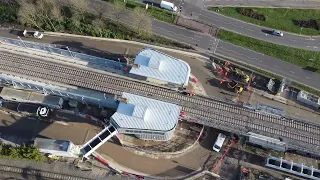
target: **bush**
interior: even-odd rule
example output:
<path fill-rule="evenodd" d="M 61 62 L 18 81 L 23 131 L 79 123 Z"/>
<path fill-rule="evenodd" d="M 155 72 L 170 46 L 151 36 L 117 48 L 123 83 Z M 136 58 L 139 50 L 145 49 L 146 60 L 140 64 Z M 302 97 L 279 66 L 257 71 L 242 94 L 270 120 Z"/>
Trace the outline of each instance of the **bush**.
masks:
<path fill-rule="evenodd" d="M 0 157 L 16 159 L 21 159 L 39 161 L 46 161 L 46 157 L 39 151 L 39 149 L 32 145 L 28 146 L 24 145 L 18 146 L 20 147 L 14 147 L 10 145 L 2 144 L 0 146 Z"/>
<path fill-rule="evenodd" d="M 17 22 L 17 13 L 16 13 L 18 10 L 19 6 L 17 4 L 9 3 L 11 2 L 5 3 L 4 1 L 0 1 L 0 21 L 5 22 Z"/>
<path fill-rule="evenodd" d="M 317 20 L 311 19 L 309 20 L 292 20 L 293 24 L 304 28 L 310 28 L 318 30 L 320 30 L 320 20 Z"/>
<path fill-rule="evenodd" d="M 260 14 L 259 14 L 255 11 L 253 9 L 247 8 L 237 8 L 237 12 L 242 15 L 246 16 L 262 21 L 266 21 L 266 19 L 264 15 Z"/>

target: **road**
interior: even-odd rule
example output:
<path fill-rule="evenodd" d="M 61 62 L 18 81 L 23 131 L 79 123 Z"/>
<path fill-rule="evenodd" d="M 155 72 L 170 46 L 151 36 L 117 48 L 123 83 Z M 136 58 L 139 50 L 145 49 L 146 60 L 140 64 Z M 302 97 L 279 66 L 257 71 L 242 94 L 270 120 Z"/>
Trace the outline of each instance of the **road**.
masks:
<path fill-rule="evenodd" d="M 318 0 L 208 0 L 210 1 L 205 1 L 206 5 L 215 6 L 242 6 L 246 7 L 251 6 L 256 7 L 260 6 L 265 7 L 280 7 L 287 8 L 285 7 L 296 8 L 320 8 L 320 1 Z"/>
<path fill-rule="evenodd" d="M 182 7 L 182 15 L 196 20 L 214 25 L 221 28 L 258 39 L 282 45 L 315 51 L 320 51 L 320 37 L 302 36 L 297 35 L 288 33 L 285 33 L 284 37 L 280 37 L 276 36 L 270 34 L 272 29 L 259 26 L 251 24 L 228 17 L 212 11 L 208 11 L 207 8 L 208 6 L 212 6 L 212 1 L 196 0 L 170 0 L 176 5 Z M 229 1 L 223 0 L 221 1 L 213 1 L 216 2 L 220 2 L 226 4 L 234 2 L 243 2 L 241 1 Z M 268 3 L 267 1 L 254 1 L 258 4 Z M 320 1 L 317 2 L 313 1 L 311 2 L 320 6 Z M 270 1 L 268 2 L 277 4 L 277 1 Z M 250 3 L 253 1 L 245 1 L 244 2 Z M 135 0 L 138 1 L 143 2 L 143 0 Z M 157 0 L 149 0 L 153 2 Z M 298 1 L 294 2 L 302 3 Z M 290 1 L 283 3 L 285 4 Z M 307 2 L 303 4 L 308 4 Z"/>
<path fill-rule="evenodd" d="M 289 78 L 293 80 L 307 85 L 320 90 L 320 85 L 317 80 L 320 79 L 320 75 L 316 73 L 304 70 L 300 67 L 271 57 L 263 54 L 248 50 L 232 44 L 227 43 L 223 41 L 217 39 L 211 36 L 192 31 L 175 25 L 152 19 L 152 33 L 159 35 L 185 43 L 202 49 L 211 54 L 213 53 L 235 59 L 241 62 L 248 63 L 246 64 L 254 65 L 267 71 L 275 73 L 281 76 Z M 132 16 L 130 11 L 125 11 L 123 18 L 120 19 L 122 23 L 133 26 Z M 108 3 L 97 0 L 91 0 L 91 5 L 99 4 L 105 6 L 106 10 L 111 7 Z M 109 18 L 113 18 L 109 13 L 104 15 Z M 199 7 L 198 10 L 202 10 Z"/>
<path fill-rule="evenodd" d="M 207 5 L 206 6 L 206 1 L 200 0 L 182 0 L 181 5 L 182 3 L 182 14 L 190 17 L 197 20 L 208 23 L 213 24 L 218 27 L 235 32 L 258 39 L 278 44 L 297 48 L 311 50 L 316 51 L 320 51 L 320 37 L 312 37 L 300 36 L 293 34 L 288 33 L 284 33 L 283 37 L 274 36 L 267 32 L 273 29 L 271 29 L 251 24 L 231 18 L 225 16 L 220 14 L 206 9 Z"/>

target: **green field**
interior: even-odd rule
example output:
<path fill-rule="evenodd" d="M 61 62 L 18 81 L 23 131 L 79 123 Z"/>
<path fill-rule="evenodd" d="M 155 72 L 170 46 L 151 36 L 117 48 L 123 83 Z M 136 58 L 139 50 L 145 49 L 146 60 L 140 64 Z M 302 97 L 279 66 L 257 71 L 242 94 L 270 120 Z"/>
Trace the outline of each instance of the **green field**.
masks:
<path fill-rule="evenodd" d="M 176 16 L 176 14 L 160 8 L 149 6 L 147 11 L 150 16 L 161 21 L 164 21 L 169 23 L 173 23 Z M 141 3 L 132 1 L 130 0 L 125 0 L 127 1 L 125 5 L 126 8 L 130 10 L 132 10 L 136 8 L 141 8 L 145 9 L 146 5 L 146 4 Z M 118 3 L 124 3 L 124 1 L 122 0 L 103 0 L 112 3 L 113 3 L 116 1 L 118 1 Z"/>
<path fill-rule="evenodd" d="M 316 68 L 316 72 L 320 74 L 320 52 L 316 51 L 312 51 L 300 49 L 279 45 L 264 41 L 245 36 L 239 34 L 224 30 L 220 30 L 218 36 L 221 39 L 240 46 L 271 56 L 275 58 L 280 59 L 299 66 L 303 68 L 310 67 Z"/>
<path fill-rule="evenodd" d="M 271 28 L 294 33 L 298 34 L 311 35 L 320 35 L 320 31 L 315 29 L 309 28 L 302 28 L 298 25 L 294 25 L 293 20 L 307 20 L 312 19 L 317 20 L 320 24 L 320 9 L 298 9 L 276 8 L 248 8 L 255 11 L 256 13 L 264 15 L 266 19 L 265 21 L 261 21 L 247 16 L 242 15 L 238 13 L 239 7 L 208 7 L 208 10 L 214 11 L 220 13 L 224 15 L 228 16 L 247 22 Z"/>

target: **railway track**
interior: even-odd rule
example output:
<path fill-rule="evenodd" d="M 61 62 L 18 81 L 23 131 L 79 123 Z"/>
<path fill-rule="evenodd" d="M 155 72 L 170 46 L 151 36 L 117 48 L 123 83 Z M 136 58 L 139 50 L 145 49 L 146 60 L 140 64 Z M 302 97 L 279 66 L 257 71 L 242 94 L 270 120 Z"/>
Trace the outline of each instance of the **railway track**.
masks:
<path fill-rule="evenodd" d="M 171 89 L 142 83 L 137 81 L 117 77 L 109 76 L 108 75 L 74 67 L 62 65 L 41 60 L 28 58 L 3 52 L 0 52 L 0 69 L 4 71 L 20 74 L 47 80 L 96 90 L 119 95 L 123 92 L 127 92 L 151 98 L 173 103 L 182 106 L 184 111 L 190 116 L 189 120 L 230 131 L 236 132 L 242 134 L 250 131 L 276 138 L 280 137 L 296 147 L 314 149 L 320 145 L 320 125 L 296 120 L 292 120 L 259 113 L 237 106 L 219 101 L 219 100 L 206 97 L 194 96 L 193 97 L 185 96 Z"/>
<path fill-rule="evenodd" d="M 0 165 L 0 172 L 8 174 L 8 173 L 13 174 L 18 174 L 22 175 L 31 179 L 32 177 L 36 179 L 40 178 L 41 179 L 51 179 L 68 180 L 88 180 L 88 178 L 79 177 L 68 175 L 50 172 L 41 171 L 34 169 L 28 169 L 24 168 L 16 167 L 5 165 Z"/>

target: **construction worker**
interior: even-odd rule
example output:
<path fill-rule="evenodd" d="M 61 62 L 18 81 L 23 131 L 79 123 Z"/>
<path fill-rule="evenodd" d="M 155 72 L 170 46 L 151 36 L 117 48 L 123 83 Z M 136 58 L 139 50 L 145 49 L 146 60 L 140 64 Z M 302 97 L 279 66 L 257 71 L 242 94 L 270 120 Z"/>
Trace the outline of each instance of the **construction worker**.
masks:
<path fill-rule="evenodd" d="M 242 92 L 244 88 L 242 86 L 238 86 L 236 90 L 237 95 L 238 94 L 242 93 Z"/>
<path fill-rule="evenodd" d="M 244 81 L 242 82 L 248 83 L 250 79 L 249 75 L 244 75 L 242 80 Z"/>

